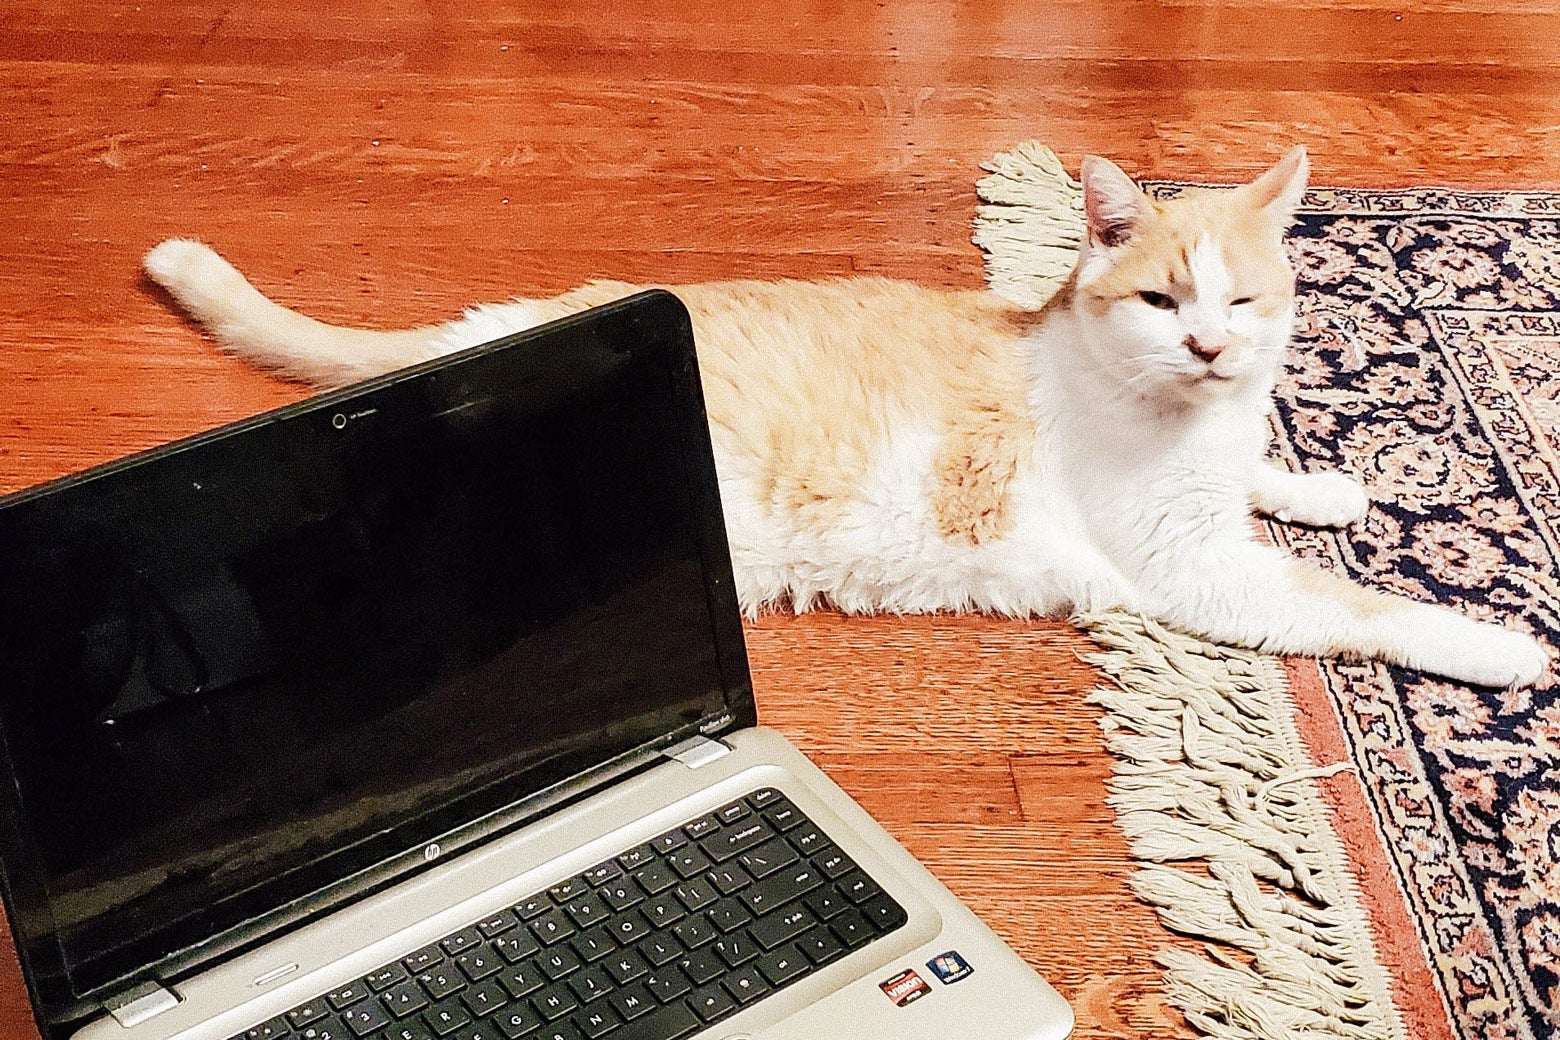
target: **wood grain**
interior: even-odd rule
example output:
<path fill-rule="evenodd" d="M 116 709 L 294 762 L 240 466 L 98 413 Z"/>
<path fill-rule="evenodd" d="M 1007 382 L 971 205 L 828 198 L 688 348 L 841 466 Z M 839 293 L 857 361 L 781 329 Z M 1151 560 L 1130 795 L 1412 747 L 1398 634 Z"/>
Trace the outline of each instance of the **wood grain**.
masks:
<path fill-rule="evenodd" d="M 139 256 L 164 235 L 197 235 L 220 248 L 266 290 L 323 318 L 386 327 L 440 319 L 477 300 L 556 291 L 595 275 L 672 282 L 718 277 L 883 273 L 950 287 L 980 285 L 982 264 L 969 239 L 979 161 L 1028 137 L 1048 140 L 1071 165 L 1087 151 L 1110 155 L 1138 174 L 1213 180 L 1247 177 L 1299 140 L 1310 146 L 1319 184 L 1560 188 L 1560 18 L 1546 0 L 1428 0 L 1409 9 L 1389 0 L 959 3 L 954 1 L 558 4 L 540 0 L 236 5 L 208 0 L 63 5 L 21 0 L 0 7 L 0 240 L 0 490 L 12 490 L 298 398 L 303 394 L 217 353 L 138 273 Z M 765 618 L 748 629 L 764 717 L 798 741 L 1075 1001 L 1082 1038 L 1187 1036 L 1161 999 L 1151 953 L 1169 939 L 1125 889 L 1129 860 L 1102 800 L 1108 765 L 1085 693 L 1095 677 L 1075 656 L 1089 647 L 1066 626 L 971 618 L 841 618 Z M 14 964 L 0 970 L 0 1037 L 33 1035 Z"/>

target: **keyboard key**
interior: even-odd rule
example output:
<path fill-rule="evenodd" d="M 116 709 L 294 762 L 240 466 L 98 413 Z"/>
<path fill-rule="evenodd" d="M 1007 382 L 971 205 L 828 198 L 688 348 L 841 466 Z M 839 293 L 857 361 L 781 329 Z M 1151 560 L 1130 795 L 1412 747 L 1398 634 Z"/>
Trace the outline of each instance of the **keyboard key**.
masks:
<path fill-rule="evenodd" d="M 592 893 L 567 904 L 564 909 L 577 928 L 584 930 L 605 919 L 609 916 L 608 908 L 602 900 Z"/>
<path fill-rule="evenodd" d="M 623 876 L 623 870 L 616 862 L 608 861 L 597 866 L 585 872 L 583 876 L 586 881 L 593 886 L 599 886 Z"/>
<path fill-rule="evenodd" d="M 722 825 L 713 813 L 684 825 L 683 831 L 689 838 L 696 842 L 716 833 Z"/>
<path fill-rule="evenodd" d="M 470 1011 L 474 1018 L 481 1018 L 507 1005 L 508 1000 L 502 987 L 496 982 L 489 982 L 468 990 L 460 995 L 460 1000 Z"/>
<path fill-rule="evenodd" d="M 478 945 L 482 940 L 481 932 L 473 925 L 446 938 L 440 942 L 440 946 L 445 950 L 446 954 L 453 956 L 471 947 Z"/>
<path fill-rule="evenodd" d="M 497 953 L 508 963 L 516 963 L 539 952 L 543 948 L 528 929 L 519 929 L 500 935 L 489 942 L 490 948 Z"/>
<path fill-rule="evenodd" d="M 540 989 L 544 984 L 544 976 L 540 969 L 532 962 L 506 969 L 497 979 L 511 997 L 518 1000 Z"/>
<path fill-rule="evenodd" d="M 436 1040 L 436 1035 L 421 1019 L 416 1019 L 394 1025 L 381 1034 L 384 1040 Z"/>
<path fill-rule="evenodd" d="M 672 931 L 680 943 L 687 948 L 692 949 L 712 940 L 718 933 L 715 927 L 705 918 L 701 916 L 688 918 L 674 926 Z"/>
<path fill-rule="evenodd" d="M 729 895 L 743 888 L 752 883 L 752 879 L 743 868 L 736 864 L 727 864 L 708 873 L 707 878 L 722 895 Z"/>
<path fill-rule="evenodd" d="M 391 1023 L 391 1015 L 376 1001 L 363 1001 L 342 1012 L 342 1020 L 356 1036 L 363 1037 Z"/>
<path fill-rule="evenodd" d="M 466 981 L 460 973 L 449 966 L 440 966 L 418 975 L 417 980 L 433 1000 L 437 1001 L 465 987 Z"/>
<path fill-rule="evenodd" d="M 783 837 L 778 837 L 738 857 L 737 861 L 754 879 L 762 879 L 778 871 L 799 861 L 799 855 Z"/>
<path fill-rule="evenodd" d="M 762 916 L 809 892 L 822 883 L 822 876 L 809 863 L 789 868 L 758 883 L 735 896 L 754 914 Z"/>
<path fill-rule="evenodd" d="M 364 983 L 351 983 L 327 994 L 326 999 L 332 1007 L 339 1011 L 364 999 L 370 995 L 369 987 Z"/>
<path fill-rule="evenodd" d="M 560 946 L 546 952 L 536 959 L 536 964 L 549 979 L 556 982 L 582 967 L 582 962 L 569 946 Z"/>
<path fill-rule="evenodd" d="M 809 856 L 822 850 L 830 844 L 827 839 L 815 825 L 808 824 L 787 833 L 786 838 L 795 849 L 804 856 Z"/>
<path fill-rule="evenodd" d="M 243 1034 L 243 1040 L 277 1040 L 291 1032 L 291 1028 L 284 1015 L 268 1021 L 250 1029 Z"/>
<path fill-rule="evenodd" d="M 722 932 L 731 932 L 746 925 L 752 921 L 752 916 L 736 897 L 721 902 L 707 912 L 707 919 Z"/>
<path fill-rule="evenodd" d="M 682 946 L 677 939 L 669 935 L 652 935 L 639 943 L 636 949 L 653 967 L 660 967 L 674 960 L 684 952 Z"/>
<path fill-rule="evenodd" d="M 680 828 L 665 834 L 649 843 L 651 849 L 655 852 L 664 855 L 679 849 L 688 843 L 688 839 Z"/>
<path fill-rule="evenodd" d="M 796 944 L 815 964 L 821 965 L 830 962 L 845 952 L 845 947 L 828 929 L 817 929 L 807 935 Z"/>
<path fill-rule="evenodd" d="M 651 895 L 656 895 L 665 890 L 674 886 L 678 880 L 675 874 L 664 865 L 657 863 L 635 872 L 634 879 L 643 890 Z"/>
<path fill-rule="evenodd" d="M 854 909 L 845 912 L 830 922 L 829 927 L 844 944 L 853 948 L 866 942 L 873 936 L 874 930 L 866 921 L 859 911 Z"/>
<path fill-rule="evenodd" d="M 535 1035 L 534 1040 L 584 1040 L 583 1034 L 568 1023 L 550 1023 L 539 1033 Z"/>
<path fill-rule="evenodd" d="M 476 926 L 483 936 L 490 939 L 515 927 L 518 923 L 518 917 L 512 910 L 504 910 L 487 918 Z"/>
<path fill-rule="evenodd" d="M 785 800 L 780 800 L 770 806 L 762 815 L 778 830 L 784 832 L 801 825 L 806 820 L 794 805 Z"/>
<path fill-rule="evenodd" d="M 759 953 L 758 946 L 745 934 L 740 933 L 719 938 L 710 948 L 730 967 L 735 968 L 757 957 Z"/>
<path fill-rule="evenodd" d="M 622 912 L 644 900 L 645 896 L 643 892 L 632 879 L 624 878 L 610 883 L 599 890 L 599 897 L 616 911 Z"/>
<path fill-rule="evenodd" d="M 778 912 L 760 920 L 751 930 L 750 934 L 764 949 L 771 950 L 795 938 L 812 927 L 815 922 L 810 912 L 802 905 L 794 904 L 782 912 Z"/>
<path fill-rule="evenodd" d="M 595 1040 L 621 1025 L 621 1021 L 613 1010 L 607 1006 L 603 1006 L 589 1010 L 575 1017 L 574 1022 L 585 1036 Z"/>
<path fill-rule="evenodd" d="M 575 974 L 569 981 L 569 985 L 581 1004 L 587 1004 L 608 994 L 614 987 L 601 968 L 592 968 Z"/>
<path fill-rule="evenodd" d="M 607 1002 L 626 1022 L 647 1014 L 655 1009 L 656 1003 L 642 985 L 634 984 L 610 994 Z"/>
<path fill-rule="evenodd" d="M 858 905 L 881 893 L 880 887 L 874 882 L 859 872 L 855 872 L 839 880 L 836 885 L 846 897 L 854 904 Z"/>
<path fill-rule="evenodd" d="M 648 845 L 642 845 L 618 857 L 617 862 L 625 871 L 633 871 L 653 861 L 658 853 Z"/>
<path fill-rule="evenodd" d="M 725 965 L 710 949 L 693 952 L 679 963 L 679 967 L 695 984 L 701 986 L 725 972 Z"/>
<path fill-rule="evenodd" d="M 760 958 L 756 965 L 761 975 L 773 986 L 781 986 L 805 973 L 810 967 L 809 961 L 794 946 L 786 946 Z"/>
<path fill-rule="evenodd" d="M 436 1005 L 423 1013 L 423 1019 L 439 1037 L 444 1037 L 471 1023 L 471 1017 L 457 999 L 451 999 Z"/>
<path fill-rule="evenodd" d="M 579 1005 L 573 995 L 565 989 L 559 987 L 532 998 L 532 1005 L 547 1021 L 553 1021 L 577 1009 Z"/>
<path fill-rule="evenodd" d="M 444 957 L 442 950 L 435 943 L 403 958 L 402 963 L 407 971 L 415 974 L 443 961 Z"/>
<path fill-rule="evenodd" d="M 742 819 L 751 814 L 749 806 L 742 802 L 736 802 L 722 808 L 715 813 L 716 818 L 724 825 L 730 825 Z"/>
<path fill-rule="evenodd" d="M 679 876 L 684 879 L 696 877 L 712 865 L 711 860 L 696 846 L 689 846 L 670 855 L 668 861 Z"/>
<path fill-rule="evenodd" d="M 813 860 L 814 865 L 828 878 L 835 879 L 855 869 L 855 863 L 837 849 L 831 848 L 818 853 Z"/>
<path fill-rule="evenodd" d="M 628 1023 L 612 1035 L 613 1040 L 677 1040 L 699 1028 L 700 1022 L 687 1006 L 679 1003 L 662 1008 Z"/>
<path fill-rule="evenodd" d="M 517 1040 L 538 1029 L 542 1023 L 542 1019 L 529 1007 L 522 1005 L 515 1005 L 506 1008 L 491 1021 L 508 1040 Z"/>
<path fill-rule="evenodd" d="M 775 837 L 776 832 L 761 819 L 755 818 L 720 832 L 701 844 L 702 851 L 717 863 L 722 863 Z"/>
<path fill-rule="evenodd" d="M 642 981 L 646 989 L 659 1002 L 665 1004 L 691 992 L 692 987 L 687 978 L 678 969 L 670 968 L 664 971 L 656 971 L 646 976 Z"/>
<path fill-rule="evenodd" d="M 741 1004 L 749 1003 L 768 993 L 771 988 L 762 977 L 756 967 L 749 967 L 728 976 L 722 980 L 722 986 Z"/>
<path fill-rule="evenodd" d="M 687 1004 L 706 1022 L 712 1022 L 724 1017 L 734 1011 L 737 1006 L 735 1002 L 724 990 L 717 986 L 713 986 L 700 990 L 687 1000 Z"/>
<path fill-rule="evenodd" d="M 381 995 L 381 1001 L 394 1017 L 403 1018 L 427 1007 L 431 1002 L 419 983 L 407 980 L 392 987 Z"/>
<path fill-rule="evenodd" d="M 627 915 L 611 921 L 607 927 L 616 941 L 623 945 L 629 945 L 648 934 L 652 930 L 639 915 Z"/>
<path fill-rule="evenodd" d="M 658 929 L 666 927 L 686 916 L 686 912 L 673 893 L 668 893 L 662 897 L 649 901 L 638 910 L 653 929 Z"/>
<path fill-rule="evenodd" d="M 820 920 L 828 921 L 849 907 L 848 901 L 831 886 L 816 891 L 804 899 L 805 906 Z"/>
<path fill-rule="evenodd" d="M 322 997 L 302 1005 L 288 1012 L 285 1016 L 296 1030 L 326 1016 L 330 1011 Z"/>
<path fill-rule="evenodd" d="M 498 972 L 504 966 L 504 962 L 484 945 L 461 954 L 455 960 L 455 964 L 470 981 L 478 982 Z"/>
<path fill-rule="evenodd" d="M 613 952 L 618 947 L 610 933 L 607 925 L 602 925 L 573 937 L 570 941 L 570 945 L 585 962 L 593 962 Z"/>
<path fill-rule="evenodd" d="M 711 884 L 707 880 L 695 879 L 683 883 L 674 889 L 673 893 L 688 911 L 695 912 L 716 902 L 718 897 Z"/>
<path fill-rule="evenodd" d="M 549 946 L 561 941 L 574 934 L 577 930 L 566 914 L 560 909 L 553 909 L 531 921 L 529 925 L 531 931 L 540 942 Z"/>
<path fill-rule="evenodd" d="M 608 960 L 604 965 L 618 985 L 624 985 L 647 973 L 648 968 L 643 959 L 632 950 L 621 952 Z"/>
<path fill-rule="evenodd" d="M 866 902 L 859 908 L 864 917 L 881 933 L 886 933 L 900 927 L 908 919 L 904 910 L 885 896 L 879 896 Z"/>
<path fill-rule="evenodd" d="M 330 1015 L 303 1028 L 295 1035 L 301 1040 L 347 1040 L 353 1035 L 341 1021 L 335 1015 Z"/>
<path fill-rule="evenodd" d="M 549 894 L 555 903 L 563 904 L 578 898 L 590 890 L 589 882 L 581 876 L 559 884 L 549 890 Z"/>
<path fill-rule="evenodd" d="M 366 976 L 364 980 L 373 991 L 380 992 L 397 983 L 406 980 L 408 976 L 407 972 L 398 964 L 390 964 Z"/>
<path fill-rule="evenodd" d="M 523 921 L 529 921 L 552 909 L 552 903 L 545 896 L 540 895 L 524 900 L 513 909 L 517 916 Z"/>
<path fill-rule="evenodd" d="M 746 800 L 753 808 L 761 810 L 784 798 L 780 792 L 773 788 L 765 788 L 749 796 Z"/>

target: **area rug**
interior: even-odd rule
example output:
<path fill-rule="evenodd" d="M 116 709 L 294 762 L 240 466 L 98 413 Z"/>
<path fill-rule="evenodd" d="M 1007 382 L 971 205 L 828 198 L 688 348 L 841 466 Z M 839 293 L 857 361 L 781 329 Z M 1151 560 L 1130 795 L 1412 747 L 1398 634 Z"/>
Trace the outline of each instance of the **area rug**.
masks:
<path fill-rule="evenodd" d="M 1284 661 L 1223 650 L 1121 617 L 1081 619 L 1104 644 L 1099 663 L 1118 685 L 1099 694 L 1111 747 L 1122 759 L 1111 798 L 1145 868 L 1134 886 L 1172 928 L 1207 939 L 1207 957 L 1167 956 L 1169 994 L 1195 1027 L 1217 1037 L 1362 1037 L 1549 1038 L 1560 1032 L 1560 705 L 1553 684 L 1518 692 L 1469 688 L 1386 666 Z M 1374 502 L 1367 518 L 1342 533 L 1266 524 L 1271 539 L 1363 582 L 1529 629 L 1554 646 L 1560 636 L 1560 196 L 1550 194 L 1312 189 L 1290 240 L 1300 280 L 1296 343 L 1276 398 L 1274 454 L 1296 470 L 1340 468 L 1361 477 Z M 994 289 L 1033 305 L 1054 288 L 1053 255 L 1076 245 L 1081 225 L 1076 189 L 1045 148 L 1031 143 L 988 163 L 976 233 Z M 1179 184 L 1148 184 L 1162 198 L 1186 190 Z"/>

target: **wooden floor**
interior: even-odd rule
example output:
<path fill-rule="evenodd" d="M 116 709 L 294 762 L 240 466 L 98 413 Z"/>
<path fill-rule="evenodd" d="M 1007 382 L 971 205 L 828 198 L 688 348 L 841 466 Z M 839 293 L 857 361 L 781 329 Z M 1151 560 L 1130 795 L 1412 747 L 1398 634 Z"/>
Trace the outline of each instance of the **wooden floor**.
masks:
<path fill-rule="evenodd" d="M 1560 20 L 1542 0 L 1487 0 L 1107 3 L 1062 0 L 740 3 L 357 2 L 17 2 L 0 7 L 0 489 L 14 489 L 297 398 L 301 394 L 216 353 L 137 273 L 139 254 L 165 235 L 196 235 L 218 247 L 275 296 L 325 318 L 385 327 L 439 319 L 476 300 L 562 289 L 592 275 L 661 280 L 880 272 L 947 286 L 978 286 L 982 264 L 969 239 L 979 161 L 1028 137 L 1049 141 L 1069 163 L 1094 150 L 1141 174 L 1215 180 L 1244 177 L 1304 141 L 1321 184 L 1560 187 Z M 1151 956 L 1168 939 L 1126 889 L 1127 855 L 1102 800 L 1106 772 L 1080 639 L 1064 626 L 970 618 L 853 619 L 767 617 L 748 632 L 764 716 L 809 751 L 1076 1003 L 1080 1037 L 1188 1036 L 1162 1002 Z M 14 961 L 0 961 L 0 1037 L 33 1036 Z"/>

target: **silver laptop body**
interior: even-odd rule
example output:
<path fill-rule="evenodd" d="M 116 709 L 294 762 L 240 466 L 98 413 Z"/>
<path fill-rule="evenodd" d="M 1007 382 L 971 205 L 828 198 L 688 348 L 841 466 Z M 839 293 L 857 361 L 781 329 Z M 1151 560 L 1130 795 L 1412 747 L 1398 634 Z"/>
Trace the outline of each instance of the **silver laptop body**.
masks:
<path fill-rule="evenodd" d="M 7 908 L 45 1040 L 596 1040 L 894 1038 L 1060 1039 L 1074 1022 L 1063 999 L 783 736 L 756 725 L 686 314 L 671 295 L 655 292 L 0 501 L 0 631 L 0 692 L 10 796 L 3 839 Z M 624 548 L 614 571 L 548 571 L 519 617 L 491 599 L 543 559 L 516 547 L 471 574 L 451 583 L 467 552 L 512 532 L 487 520 L 488 499 L 447 506 L 419 484 L 413 520 L 356 512 L 349 537 L 326 517 L 334 492 L 393 501 L 375 482 L 416 481 L 448 464 L 465 485 L 533 480 L 577 512 L 568 523 L 537 520 L 551 561 L 636 539 L 641 528 L 680 531 Z M 101 758 L 205 735 L 304 746 L 331 725 L 347 734 L 328 767 L 303 764 L 298 752 L 231 755 L 254 803 L 233 819 L 201 789 L 165 795 L 189 819 L 156 841 L 113 829 L 159 790 L 122 791 Z M 177 555 L 250 529 L 235 472 L 250 467 L 303 490 L 264 489 L 267 532 L 224 560 L 220 590 L 181 564 L 161 574 L 123 546 L 144 538 Z M 291 632 L 288 596 L 326 598 L 349 655 L 392 627 L 401 644 L 430 645 L 387 670 L 343 672 L 310 632 Z M 308 703 L 277 725 L 255 714 L 273 674 L 361 704 L 376 721 L 358 745 L 350 714 Z M 431 457 L 374 456 L 378 426 L 422 433 L 433 420 L 436 443 L 484 468 L 524 447 L 532 467 L 517 475 Z M 381 586 L 339 562 L 378 537 L 433 558 L 425 584 L 394 574 Z M 422 784 L 353 791 L 329 811 L 288 803 L 287 785 L 322 771 L 317 807 L 358 768 L 377 778 L 416 774 Z M 29 748 L 33 733 L 80 735 L 93 749 L 67 781 Z M 429 711 L 429 690 L 486 684 L 508 697 L 478 702 L 471 740 L 461 738 L 463 700 Z M 122 573 L 127 591 L 53 596 L 40 605 L 22 593 L 61 572 L 95 587 Z M 467 610 L 491 631 L 482 647 L 439 647 L 440 617 Z M 555 467 L 530 440 L 483 440 L 511 409 L 569 458 Z M 196 783 L 208 748 L 189 747 L 164 770 L 131 768 L 137 782 Z M 694 693 L 639 694 L 694 661 Z M 687 469 L 675 494 L 635 482 L 661 464 Z M 455 549 L 426 550 L 424 530 L 475 530 Z M 403 622 L 409 593 L 432 603 L 428 634 Z M 70 701 L 81 682 L 98 684 L 88 706 L 41 710 L 36 703 Z M 375 702 L 364 675 L 405 700 L 402 717 Z M 625 623 L 613 612 L 661 594 L 665 604 Z M 651 436 L 676 448 L 640 459 L 625 447 Z M 597 701 L 571 687 L 603 676 L 616 693 Z M 424 776 L 419 738 L 449 750 Z M 162 898 L 181 928 L 143 923 Z M 125 798 L 118 817 L 97 820 L 91 808 Z M 515 756 L 513 734 L 548 733 Z M 287 638 L 315 658 L 293 668 Z M 602 465 L 581 490 L 567 481 Z M 207 782 L 225 783 L 219 754 Z M 360 586 L 363 604 L 339 607 Z"/>

